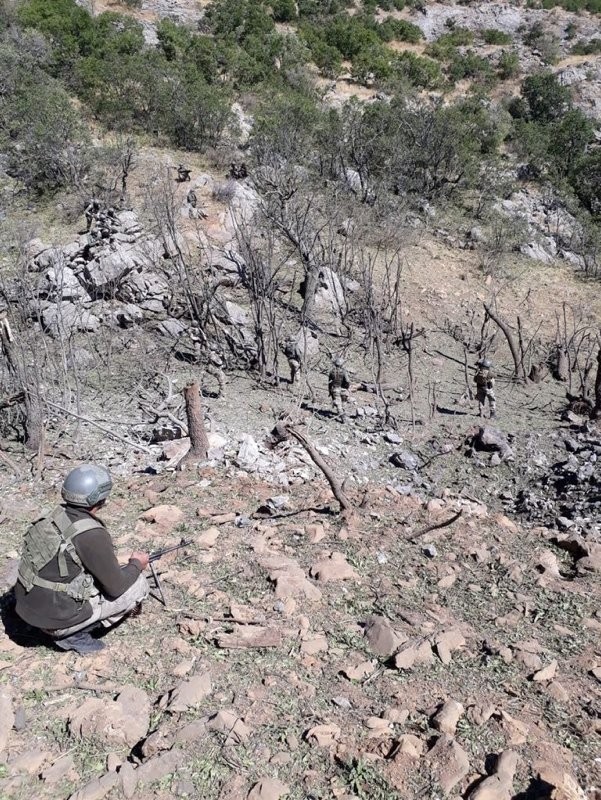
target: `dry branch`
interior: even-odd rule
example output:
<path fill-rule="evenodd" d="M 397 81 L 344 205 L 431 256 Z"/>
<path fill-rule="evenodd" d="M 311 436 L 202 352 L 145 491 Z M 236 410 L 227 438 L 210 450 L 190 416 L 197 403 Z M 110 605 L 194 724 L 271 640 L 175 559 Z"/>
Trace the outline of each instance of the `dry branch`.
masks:
<path fill-rule="evenodd" d="M 507 341 L 512 357 L 514 364 L 514 377 L 517 379 L 520 375 L 520 370 L 523 374 L 524 380 L 526 377 L 523 365 L 521 362 L 512 333 L 507 323 L 503 320 L 484 302 L 484 308 L 486 313 L 500 329 L 503 333 Z"/>
<path fill-rule="evenodd" d="M 149 454 L 152 454 L 152 450 L 140 444 L 121 436 L 110 429 L 84 416 L 78 414 L 62 407 L 46 399 L 45 398 L 44 403 L 55 410 L 91 425 L 106 433 L 111 437 L 126 444 Z"/>
<path fill-rule="evenodd" d="M 462 516 L 463 511 L 461 510 L 441 523 L 432 524 L 420 529 L 410 537 L 409 541 L 413 543 L 426 534 L 432 531 L 444 528 L 449 526 Z"/>
<path fill-rule="evenodd" d="M 322 472 L 329 484 L 336 499 L 344 512 L 352 510 L 352 504 L 344 492 L 341 483 L 334 475 L 330 467 L 319 453 L 311 442 L 297 429 L 293 426 L 281 422 L 276 425 L 275 430 L 276 434 L 282 441 L 286 439 L 288 434 L 297 440 L 306 451 L 312 460 Z"/>

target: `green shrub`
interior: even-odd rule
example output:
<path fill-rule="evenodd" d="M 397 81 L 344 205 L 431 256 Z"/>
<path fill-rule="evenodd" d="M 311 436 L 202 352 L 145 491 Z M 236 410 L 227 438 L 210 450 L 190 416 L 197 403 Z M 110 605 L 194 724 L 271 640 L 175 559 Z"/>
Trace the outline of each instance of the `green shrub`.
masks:
<path fill-rule="evenodd" d="M 389 18 L 380 24 L 377 29 L 380 37 L 383 41 L 390 41 L 394 40 L 417 43 L 423 38 L 423 34 L 419 26 L 404 20 L 400 20 Z"/>
<path fill-rule="evenodd" d="M 401 77 L 407 80 L 411 85 L 422 88 L 431 89 L 440 88 L 443 82 L 443 76 L 439 63 L 429 58 L 420 56 L 408 51 L 404 51 L 397 55 L 394 62 L 395 72 Z"/>
<path fill-rule="evenodd" d="M 273 13 L 274 19 L 279 22 L 288 22 L 294 20 L 297 16 L 296 5 L 294 0 L 272 0 L 271 5 Z"/>
<path fill-rule="evenodd" d="M 569 174 L 578 160 L 584 156 L 587 146 L 592 141 L 594 128 L 590 119 L 577 109 L 571 109 L 561 119 L 550 126 L 549 154 L 551 158 L 553 171 L 561 177 Z"/>
<path fill-rule="evenodd" d="M 0 148 L 6 153 L 8 174 L 20 180 L 28 189 L 40 193 L 78 184 L 81 180 L 87 168 L 87 139 L 80 119 L 64 89 L 55 82 L 37 74 L 34 80 L 25 76 L 13 95 L 4 97 L 4 101 L 0 106 Z"/>
<path fill-rule="evenodd" d="M 467 46 L 473 43 L 474 36 L 472 32 L 467 29 L 459 27 L 448 33 L 443 34 L 426 48 L 426 53 L 431 56 L 440 60 L 450 60 L 457 54 L 457 47 L 463 46 Z"/>
<path fill-rule="evenodd" d="M 274 30 L 274 21 L 260 0 L 213 0 L 206 9 L 205 16 L 212 33 L 217 37 L 243 44 L 251 36 L 262 36 Z"/>
<path fill-rule="evenodd" d="M 580 200 L 594 215 L 601 216 L 601 150 L 596 150 L 584 156 L 578 160 L 574 167 L 571 179 L 572 186 Z"/>
<path fill-rule="evenodd" d="M 482 34 L 485 43 L 489 45 L 507 45 L 511 43 L 511 36 L 508 34 L 498 29 L 491 28 L 489 29 L 485 29 Z"/>
<path fill-rule="evenodd" d="M 572 47 L 571 53 L 575 55 L 592 55 L 601 53 L 601 38 L 594 38 L 587 42 L 583 40 L 581 40 Z"/>
<path fill-rule="evenodd" d="M 501 53 L 497 66 L 497 72 L 502 81 L 514 78 L 520 73 L 520 66 L 519 57 L 516 51 L 508 51 L 506 50 Z"/>
<path fill-rule="evenodd" d="M 455 53 L 448 68 L 449 78 L 453 81 L 466 79 L 470 79 L 478 82 L 490 84 L 495 78 L 494 72 L 490 62 L 469 49 L 465 54 Z"/>
<path fill-rule="evenodd" d="M 368 83 L 372 78 L 378 81 L 382 81 L 389 77 L 392 73 L 391 53 L 388 49 L 381 45 L 366 48 L 360 51 L 353 60 L 352 65 L 352 75 L 355 80 L 360 83 Z"/>

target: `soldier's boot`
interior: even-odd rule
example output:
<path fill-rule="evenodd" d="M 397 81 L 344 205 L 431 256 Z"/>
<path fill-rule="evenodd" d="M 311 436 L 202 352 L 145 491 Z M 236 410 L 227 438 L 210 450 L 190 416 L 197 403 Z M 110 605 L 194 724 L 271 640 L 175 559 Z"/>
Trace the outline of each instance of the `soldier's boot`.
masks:
<path fill-rule="evenodd" d="M 479 411 L 478 415 L 481 419 L 484 415 L 484 404 L 480 402 L 479 403 Z"/>
<path fill-rule="evenodd" d="M 83 630 L 75 633 L 63 638 L 53 640 L 57 647 L 64 651 L 73 650 L 80 655 L 86 655 L 102 651 L 106 646 L 103 642 L 91 636 L 90 630 Z"/>

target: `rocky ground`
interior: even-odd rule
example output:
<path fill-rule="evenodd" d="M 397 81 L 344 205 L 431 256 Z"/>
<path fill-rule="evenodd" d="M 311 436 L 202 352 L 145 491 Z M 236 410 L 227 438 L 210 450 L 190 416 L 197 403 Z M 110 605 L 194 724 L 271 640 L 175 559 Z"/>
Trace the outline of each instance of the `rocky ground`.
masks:
<path fill-rule="evenodd" d="M 30 323 L 46 359 L 57 358 L 66 386 L 47 411 L 45 445 L 37 458 L 5 436 L 0 453 L 0 569 L 4 630 L 0 637 L 0 799 L 50 798 L 80 800 L 186 797 L 228 800 L 362 798 L 385 800 L 462 796 L 471 800 L 592 800 L 601 796 L 601 665 L 599 600 L 601 564 L 601 432 L 578 407 L 569 410 L 566 389 L 578 395 L 580 362 L 565 381 L 515 382 L 507 343 L 491 323 L 484 332 L 497 373 L 498 417 L 480 421 L 469 393 L 477 341 L 484 323 L 483 303 L 494 301 L 517 335 L 517 314 L 535 364 L 560 331 L 589 347 L 601 312 L 598 285 L 581 279 L 578 220 L 524 180 L 496 209 L 524 229 L 511 252 L 492 252 L 488 232 L 467 213 L 428 208 L 415 216 L 403 242 L 402 313 L 420 332 L 413 351 L 414 397 L 410 399 L 407 353 L 388 345 L 383 372 L 390 418 L 372 390 L 375 370 L 357 326 L 342 336 L 337 300 L 357 305 L 357 286 L 324 271 L 316 345 L 300 384 L 290 387 L 284 358 L 279 358 L 280 381 L 260 383 L 233 358 L 220 397 L 213 377 L 205 374 L 204 401 L 211 448 L 206 465 L 175 471 L 187 447 L 179 389 L 202 370 L 172 354 L 186 349 L 188 323 L 174 306 L 173 254 L 179 246 L 215 288 L 211 301 L 221 338 L 237 356 L 255 345 L 232 216 L 249 220 L 259 201 L 250 179 L 230 180 L 209 159 L 141 146 L 129 181 L 127 210 L 86 223 L 57 208 L 33 211 L 17 201 L 6 217 L 31 232 L 24 276 Z M 158 563 L 168 607 L 149 599 L 142 614 L 106 636 L 107 650 L 91 658 L 53 651 L 14 624 L 9 595 L 26 523 L 54 503 L 65 471 L 84 460 L 102 460 L 117 481 L 105 515 L 121 556 L 192 539 L 185 551 Z M 543 12 L 493 3 L 467 6 L 435 3 L 425 13 L 403 10 L 432 39 L 448 28 L 449 17 L 477 30 L 492 26 L 514 35 L 520 24 L 534 24 Z M 546 14 L 562 48 L 557 70 L 578 88 L 581 105 L 599 108 L 598 57 L 570 58 L 567 25 L 576 19 L 583 39 L 597 32 L 590 15 Z M 298 442 L 272 443 L 270 431 L 283 414 L 295 421 L 342 483 L 353 509 L 342 516 L 320 471 Z M 192 170 L 190 183 L 172 185 L 177 238 L 159 234 L 147 200 L 181 160 Z M 331 414 L 326 382 L 332 354 L 344 352 L 353 385 L 345 424 Z M 205 3 L 157 0 L 136 11 L 151 39 L 155 20 L 169 14 L 193 25 Z M 333 103 L 356 93 L 368 101 L 372 92 L 343 80 L 328 92 Z M 537 55 L 519 45 L 521 65 L 540 66 Z M 283 288 L 294 309 L 299 303 L 290 280 Z M 190 188 L 199 196 L 196 210 L 185 201 Z M 8 300 L 21 309 L 23 291 Z M 95 1 L 95 12 L 117 6 Z M 283 327 L 293 330 L 294 312 Z"/>
<path fill-rule="evenodd" d="M 107 649 L 93 658 L 55 652 L 14 631 L 8 608 L 0 644 L 2 677 L 0 739 L 2 750 L 1 796 L 13 798 L 191 797 L 222 798 L 438 797 L 460 793 L 476 798 L 527 797 L 592 798 L 600 781 L 598 747 L 601 662 L 598 605 L 599 544 L 543 527 L 526 527 L 474 500 L 448 491 L 426 502 L 390 486 L 348 491 L 358 510 L 340 518 L 324 481 L 306 482 L 284 493 L 245 470 L 202 467 L 199 472 L 121 479 L 106 510 L 120 552 L 174 544 L 184 535 L 194 542 L 177 557 L 166 557 L 158 569 L 169 606 L 149 599 L 142 614 L 106 637 Z M 21 529 L 40 501 L 52 502 L 53 487 L 40 494 L 21 482 L 2 494 L 6 545 L 16 547 Z M 501 773 L 483 784 L 502 753 Z M 4 563 L 4 584 L 10 583 L 10 561 Z"/>

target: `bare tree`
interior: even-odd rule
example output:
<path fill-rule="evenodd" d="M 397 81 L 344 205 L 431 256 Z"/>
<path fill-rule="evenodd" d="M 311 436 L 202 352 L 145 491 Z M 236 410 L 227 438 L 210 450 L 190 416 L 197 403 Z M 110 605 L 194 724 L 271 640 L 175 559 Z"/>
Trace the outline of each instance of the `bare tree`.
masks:
<path fill-rule="evenodd" d="M 232 214 L 236 232 L 238 248 L 242 258 L 240 269 L 242 281 L 248 294 L 253 321 L 253 327 L 257 348 L 257 360 L 261 379 L 265 380 L 270 372 L 275 383 L 278 379 L 277 370 L 277 359 L 282 321 L 277 314 L 276 296 L 280 288 L 280 278 L 287 261 L 287 253 L 278 253 L 274 231 L 261 223 L 257 215 L 249 223 Z"/>

